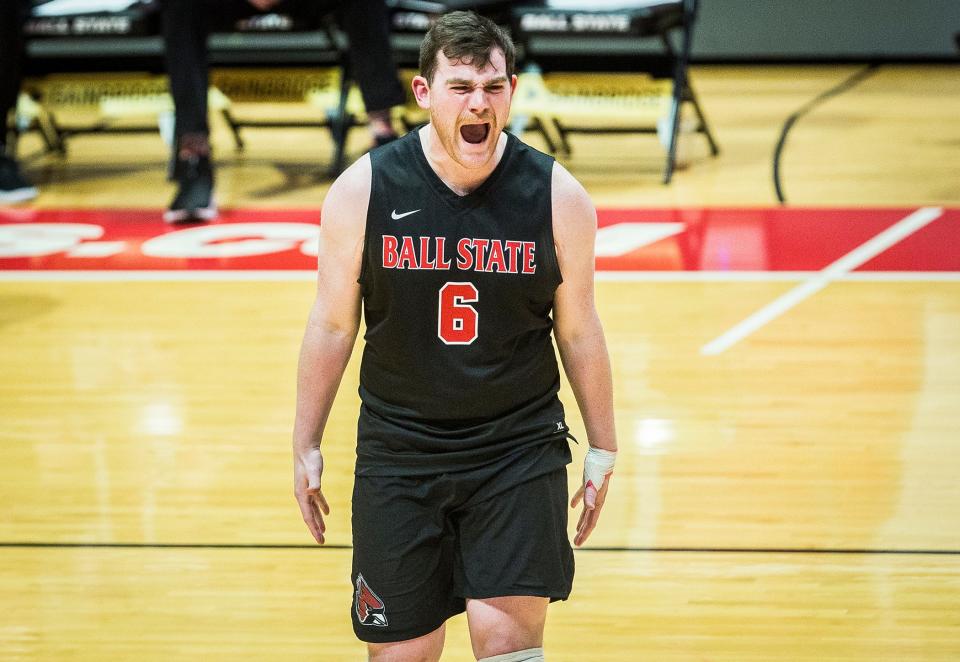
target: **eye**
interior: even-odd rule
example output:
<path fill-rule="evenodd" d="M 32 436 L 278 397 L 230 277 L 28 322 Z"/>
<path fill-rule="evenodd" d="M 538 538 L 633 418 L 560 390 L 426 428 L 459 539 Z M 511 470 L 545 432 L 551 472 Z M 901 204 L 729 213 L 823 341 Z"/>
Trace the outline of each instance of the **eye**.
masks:
<path fill-rule="evenodd" d="M 505 86 L 501 84 L 496 84 L 494 85 L 488 86 L 485 88 L 488 93 L 494 93 L 494 94 L 502 92 Z"/>
<path fill-rule="evenodd" d="M 469 89 L 467 86 L 455 86 L 451 88 L 455 93 L 461 94 L 469 92 L 470 87 Z"/>

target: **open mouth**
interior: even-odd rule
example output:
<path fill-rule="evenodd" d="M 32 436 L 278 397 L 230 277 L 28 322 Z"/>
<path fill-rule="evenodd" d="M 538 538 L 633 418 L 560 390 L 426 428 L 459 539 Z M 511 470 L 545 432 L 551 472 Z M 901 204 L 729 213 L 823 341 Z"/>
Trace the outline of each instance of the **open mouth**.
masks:
<path fill-rule="evenodd" d="M 490 126 L 487 122 L 480 124 L 469 124 L 460 126 L 460 132 L 462 137 L 467 143 L 474 144 L 479 144 L 484 142 L 489 134 Z"/>

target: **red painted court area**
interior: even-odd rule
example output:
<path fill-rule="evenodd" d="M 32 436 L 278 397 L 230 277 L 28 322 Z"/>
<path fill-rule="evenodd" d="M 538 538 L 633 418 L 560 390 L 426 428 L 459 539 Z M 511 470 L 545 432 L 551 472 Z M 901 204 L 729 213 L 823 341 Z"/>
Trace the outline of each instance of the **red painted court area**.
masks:
<path fill-rule="evenodd" d="M 319 211 L 312 209 L 274 210 L 256 209 L 228 210 L 216 221 L 206 225 L 172 227 L 164 224 L 157 210 L 0 209 L 0 271 L 135 271 L 251 270 L 290 271 L 313 270 L 317 252 Z M 822 270 L 916 212 L 916 208 L 691 208 L 687 209 L 600 209 L 597 249 L 597 270 L 612 272 L 806 272 Z M 892 243 L 854 269 L 863 272 L 960 272 L 960 208 L 937 209 L 935 219 Z M 402 219 L 396 233 L 403 234 Z"/>

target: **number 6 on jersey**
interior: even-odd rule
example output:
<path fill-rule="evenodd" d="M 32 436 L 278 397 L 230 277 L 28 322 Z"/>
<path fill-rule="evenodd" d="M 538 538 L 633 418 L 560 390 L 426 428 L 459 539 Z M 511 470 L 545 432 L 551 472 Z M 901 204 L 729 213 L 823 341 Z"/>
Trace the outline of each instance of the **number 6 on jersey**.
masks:
<path fill-rule="evenodd" d="M 472 283 L 464 282 L 448 282 L 439 291 L 438 335 L 443 342 L 449 345 L 470 345 L 478 338 L 478 311 L 472 306 L 466 304 L 478 302 L 478 291 Z"/>

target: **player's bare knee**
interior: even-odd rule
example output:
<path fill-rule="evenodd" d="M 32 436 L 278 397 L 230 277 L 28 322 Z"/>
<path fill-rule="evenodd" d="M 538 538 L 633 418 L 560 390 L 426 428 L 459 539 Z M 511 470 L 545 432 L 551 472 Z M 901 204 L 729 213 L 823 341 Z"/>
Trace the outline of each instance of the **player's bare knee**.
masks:
<path fill-rule="evenodd" d="M 531 649 L 542 647 L 548 599 L 528 596 L 506 596 L 502 597 L 468 601 L 467 609 L 470 626 L 471 640 L 475 657 L 480 660 Z"/>
<path fill-rule="evenodd" d="M 368 643 L 368 661 L 373 662 L 437 662 L 440 658 L 444 646 L 445 632 L 446 627 L 442 626 L 436 630 L 426 635 L 410 640 L 380 644 L 376 643 Z"/>
<path fill-rule="evenodd" d="M 529 632 L 521 632 L 505 633 L 501 631 L 492 631 L 474 638 L 473 647 L 476 658 L 485 662 L 492 660 L 496 662 L 518 662 L 528 660 L 542 659 L 542 640 L 542 636 Z M 541 658 L 531 657 L 503 657 L 517 654 L 528 650 L 540 650 Z"/>
<path fill-rule="evenodd" d="M 442 650 L 426 650 L 422 648 L 413 649 L 407 647 L 388 645 L 368 644 L 368 658 L 369 662 L 437 662 L 440 658 Z"/>
<path fill-rule="evenodd" d="M 516 650 L 488 657 L 479 658 L 478 662 L 545 662 L 543 647 L 536 647 L 519 650 Z"/>

